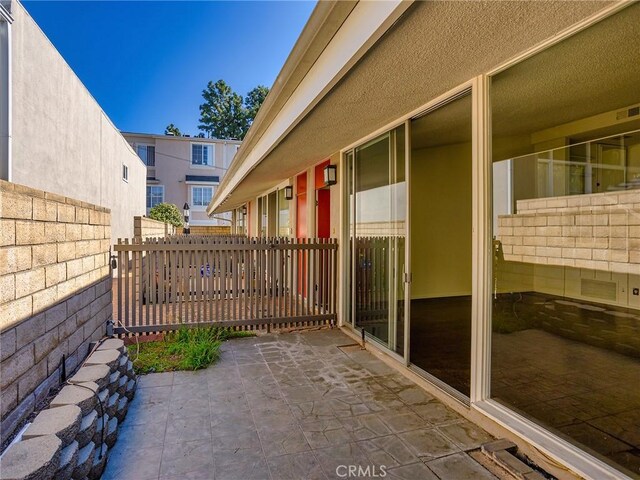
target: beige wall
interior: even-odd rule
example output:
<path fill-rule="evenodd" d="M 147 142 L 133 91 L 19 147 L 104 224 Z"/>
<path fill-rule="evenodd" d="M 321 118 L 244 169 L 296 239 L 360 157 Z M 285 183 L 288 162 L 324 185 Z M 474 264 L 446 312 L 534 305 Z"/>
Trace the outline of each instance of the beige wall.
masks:
<path fill-rule="evenodd" d="M 6 182 L 0 180 L 0 363 L 1 417 L 0 435 L 4 438 L 48 395 L 50 388 L 58 386 L 63 357 L 67 373 L 71 373 L 88 354 L 89 343 L 103 337 L 107 321 L 112 317 L 109 253 L 111 244 L 110 229 L 110 213 L 107 209 L 66 197 Z"/>
<path fill-rule="evenodd" d="M 21 5 L 14 1 L 11 9 L 15 20 L 12 26 L 12 163 L 10 180 L 61 195 L 71 194 L 79 200 L 110 208 L 112 212 L 113 239 L 133 235 L 132 216 L 143 214 L 145 205 L 145 167 L 78 78 Z M 122 181 L 122 163 L 129 167 L 129 183 Z"/>
<path fill-rule="evenodd" d="M 221 180 L 236 151 L 236 147 L 241 142 L 189 137 L 178 137 L 158 135 L 144 135 L 124 133 L 124 137 L 134 147 L 141 144 L 155 146 L 155 167 L 147 167 L 147 177 L 152 177 L 158 180 L 157 184 L 164 186 L 165 202 L 175 204 L 181 211 L 185 202 L 191 206 L 190 225 L 212 225 L 231 226 L 230 222 L 218 219 L 212 219 L 207 216 L 204 208 L 198 209 L 192 205 L 191 190 L 191 185 L 186 183 L 185 179 L 186 175 L 218 176 Z M 214 144 L 214 166 L 210 167 L 197 166 L 191 165 L 191 147 L 192 143 Z M 230 214 L 215 215 L 221 218 L 231 218 Z M 213 186 L 210 184 L 201 184 L 197 186 Z M 217 185 L 213 185 L 215 194 Z"/>
<path fill-rule="evenodd" d="M 417 150 L 412 151 L 411 239 L 412 251 L 411 255 L 413 280 L 411 286 L 412 298 L 426 298 L 465 295 L 471 295 L 472 265 L 472 230 L 471 145 L 467 143 Z"/>

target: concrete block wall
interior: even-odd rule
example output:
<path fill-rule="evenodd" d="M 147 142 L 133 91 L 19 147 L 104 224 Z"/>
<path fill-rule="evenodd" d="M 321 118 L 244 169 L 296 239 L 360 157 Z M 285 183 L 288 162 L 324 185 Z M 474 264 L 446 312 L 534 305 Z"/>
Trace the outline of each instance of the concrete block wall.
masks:
<path fill-rule="evenodd" d="M 629 274 L 640 274 L 640 190 L 624 191 L 517 201 L 517 213 L 513 215 L 502 215 L 498 217 L 497 239 L 501 242 L 505 261 L 573 267 Z"/>
<path fill-rule="evenodd" d="M 174 235 L 176 232 L 176 227 L 170 224 L 166 223 L 146 217 L 136 216 L 134 219 L 134 236 L 137 238 L 145 238 L 164 237 L 170 235 Z"/>
<path fill-rule="evenodd" d="M 48 393 L 51 388 L 58 385 L 63 357 L 67 373 L 72 372 L 87 355 L 90 342 L 97 340 L 104 334 L 106 321 L 112 317 L 109 256 L 110 246 L 110 213 L 108 209 L 12 183 L 0 181 L 0 335 L 0 433 L 5 439 Z"/>
<path fill-rule="evenodd" d="M 225 226 L 203 225 L 198 226 L 194 225 L 190 227 L 190 235 L 231 235 L 231 226 Z M 178 234 L 182 234 L 184 229 L 182 227 L 178 227 L 176 233 Z"/>

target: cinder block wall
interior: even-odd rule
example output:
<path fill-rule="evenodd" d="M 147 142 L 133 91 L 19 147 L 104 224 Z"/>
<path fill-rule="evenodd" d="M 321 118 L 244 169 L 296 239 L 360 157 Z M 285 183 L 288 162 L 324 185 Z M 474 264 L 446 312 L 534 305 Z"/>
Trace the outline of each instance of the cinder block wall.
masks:
<path fill-rule="evenodd" d="M 231 235 L 231 226 L 219 226 L 207 225 L 197 226 L 193 225 L 195 226 L 190 226 L 190 235 Z M 184 229 L 181 227 L 176 229 L 176 234 L 183 234 Z"/>
<path fill-rule="evenodd" d="M 518 200 L 516 215 L 500 215 L 497 238 L 501 242 L 506 261 L 584 268 L 631 274 L 640 274 L 640 190 L 620 192 L 611 192 L 583 195 L 527 200 Z"/>
<path fill-rule="evenodd" d="M 164 237 L 168 235 L 174 235 L 177 229 L 173 225 L 145 217 L 137 216 L 134 219 L 134 236 L 137 238 L 145 238 Z"/>
<path fill-rule="evenodd" d="M 105 324 L 112 317 L 109 256 L 110 244 L 110 213 L 108 209 L 0 180 L 0 407 L 1 415 L 0 434 L 6 438 L 60 380 L 63 357 L 67 373 L 71 373 L 88 354 L 89 343 L 103 337 Z"/>

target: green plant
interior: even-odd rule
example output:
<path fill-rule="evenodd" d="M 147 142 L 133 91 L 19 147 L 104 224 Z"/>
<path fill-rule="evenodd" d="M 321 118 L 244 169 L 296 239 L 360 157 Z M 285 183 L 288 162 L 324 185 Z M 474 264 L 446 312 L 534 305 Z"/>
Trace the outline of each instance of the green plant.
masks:
<path fill-rule="evenodd" d="M 177 331 L 167 334 L 163 340 L 145 343 L 141 343 L 138 356 L 134 363 L 134 367 L 138 373 L 145 373 L 182 370 L 196 370 L 206 368 L 218 359 L 220 354 L 219 349 L 222 342 L 232 338 L 254 336 L 254 332 L 237 331 L 216 327 L 204 327 L 188 328 L 184 327 Z"/>
<path fill-rule="evenodd" d="M 171 224 L 177 227 L 183 226 L 183 218 L 177 206 L 173 204 L 165 203 L 160 203 L 151 208 L 149 215 L 149 218 Z"/>

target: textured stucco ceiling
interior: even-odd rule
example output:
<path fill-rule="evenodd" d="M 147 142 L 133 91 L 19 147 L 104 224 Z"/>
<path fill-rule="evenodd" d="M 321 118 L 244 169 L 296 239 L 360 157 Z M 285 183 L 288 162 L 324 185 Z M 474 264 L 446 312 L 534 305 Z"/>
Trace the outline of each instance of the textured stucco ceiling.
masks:
<path fill-rule="evenodd" d="M 527 134 L 601 113 L 614 110 L 640 102 L 640 3 L 636 3 L 616 15 L 500 73 L 493 78 L 491 90 L 492 102 L 493 134 L 497 136 L 509 136 Z"/>
<path fill-rule="evenodd" d="M 489 71 L 509 59 L 612 3 L 597 1 L 539 1 L 440 2 L 416 2 L 347 75 L 236 188 L 223 207 L 233 208 L 314 163 L 321 161 L 341 149 L 479 74 Z"/>
<path fill-rule="evenodd" d="M 412 121 L 411 128 L 411 146 L 414 150 L 423 148 L 469 142 L 472 140 L 472 102 L 471 95 L 467 94 L 450 102 L 431 112 Z"/>

